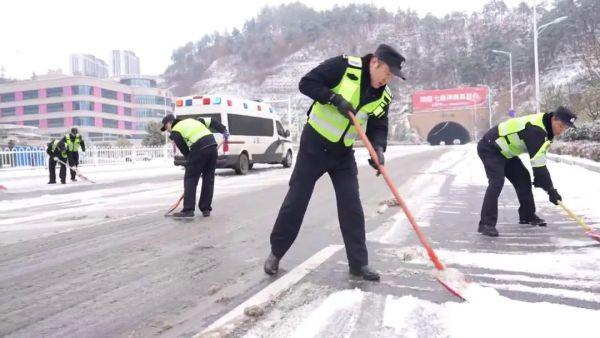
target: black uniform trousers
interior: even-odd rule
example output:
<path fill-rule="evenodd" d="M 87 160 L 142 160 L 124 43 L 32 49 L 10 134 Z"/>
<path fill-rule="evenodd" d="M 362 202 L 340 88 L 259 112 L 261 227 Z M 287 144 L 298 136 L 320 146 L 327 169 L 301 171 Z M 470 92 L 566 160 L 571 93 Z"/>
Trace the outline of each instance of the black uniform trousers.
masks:
<path fill-rule="evenodd" d="M 494 141 L 485 138 L 479 141 L 477 148 L 478 154 L 482 161 L 485 169 L 488 180 L 488 185 L 483 202 L 481 213 L 481 217 L 479 225 L 489 225 L 494 226 L 497 224 L 498 212 L 498 199 L 503 187 L 505 176 L 515 188 L 520 206 L 518 210 L 519 214 L 520 220 L 532 220 L 535 214 L 535 204 L 532 192 L 532 188 L 531 177 L 529 172 L 518 157 L 508 159 L 504 157 L 496 146 Z"/>
<path fill-rule="evenodd" d="M 296 165 L 289 182 L 289 189 L 281 207 L 270 237 L 272 253 L 279 258 L 283 257 L 297 237 L 299 231 L 316 182 L 323 174 L 328 173 L 332 181 L 336 196 L 338 216 L 349 265 L 357 268 L 368 264 L 368 254 L 365 241 L 365 221 L 359 194 L 359 188 L 357 176 L 357 168 L 352 148 L 345 147 L 341 144 L 335 144 L 328 141 L 318 134 L 308 123 L 304 128 L 301 138 Z"/>
<path fill-rule="evenodd" d="M 56 166 L 58 162 L 60 167 L 59 171 L 59 175 L 60 181 L 64 183 L 66 180 L 66 167 L 65 165 L 61 163 L 56 161 L 52 155 L 49 158 L 49 182 L 56 182 Z M 57 156 L 60 160 L 66 163 L 67 159 L 68 158 L 62 158 L 59 156 Z"/>
<path fill-rule="evenodd" d="M 187 165 L 185 166 L 184 183 L 184 194 L 183 211 L 194 211 L 195 206 L 197 186 L 199 181 L 200 176 L 202 176 L 202 184 L 200 198 L 198 206 L 201 211 L 212 210 L 212 202 L 214 190 L 214 183 L 217 158 L 218 154 L 216 145 L 212 145 L 201 149 L 194 149 L 193 145 L 190 152 L 187 156 Z"/>
<path fill-rule="evenodd" d="M 79 152 L 77 151 L 73 152 L 68 152 L 68 163 L 70 167 L 78 167 L 79 161 Z M 70 170 L 70 174 L 71 180 L 74 180 L 76 176 L 76 172 L 74 170 Z"/>

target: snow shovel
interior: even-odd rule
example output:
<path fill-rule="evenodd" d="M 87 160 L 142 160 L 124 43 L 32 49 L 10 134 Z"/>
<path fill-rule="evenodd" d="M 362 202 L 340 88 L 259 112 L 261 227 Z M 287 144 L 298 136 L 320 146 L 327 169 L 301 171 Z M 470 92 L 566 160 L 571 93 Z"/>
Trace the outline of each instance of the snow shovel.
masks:
<path fill-rule="evenodd" d="M 81 173 L 78 169 L 77 167 L 72 167 L 68 165 L 68 164 L 61 160 L 57 157 L 54 157 L 54 160 L 66 166 L 67 167 L 71 170 L 75 171 L 75 172 L 77 175 L 78 176 L 84 180 L 89 182 L 92 183 L 96 183 L 82 174 Z"/>
<path fill-rule="evenodd" d="M 597 241 L 600 242 L 600 233 L 596 230 L 592 228 L 584 222 L 584 220 L 575 214 L 560 201 L 558 201 L 558 203 L 567 214 L 584 228 L 588 236 Z"/>
<path fill-rule="evenodd" d="M 184 197 L 183 193 L 176 202 L 176 203 L 172 205 L 172 207 L 163 215 L 165 216 L 169 216 L 169 214 L 175 210 L 180 204 Z"/>
<path fill-rule="evenodd" d="M 349 111 L 348 114 L 360 137 L 365 147 L 367 148 L 370 155 L 377 165 L 378 171 L 383 177 L 399 205 L 402 209 L 410 222 L 421 243 L 426 250 L 430 259 L 437 270 L 434 274 L 435 278 L 450 292 L 461 299 L 467 300 L 460 294 L 466 289 L 468 282 L 462 273 L 455 269 L 447 268 L 442 264 L 425 236 L 421 231 L 412 214 L 397 190 L 397 188 L 388 175 L 385 167 L 379 164 L 379 160 L 377 154 L 353 113 Z"/>

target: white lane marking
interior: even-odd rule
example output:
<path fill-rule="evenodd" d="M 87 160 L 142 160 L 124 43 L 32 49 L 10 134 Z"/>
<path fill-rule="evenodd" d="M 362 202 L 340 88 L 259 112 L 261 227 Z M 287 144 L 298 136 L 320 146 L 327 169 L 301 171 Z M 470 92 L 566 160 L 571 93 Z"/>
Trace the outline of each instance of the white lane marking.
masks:
<path fill-rule="evenodd" d="M 331 245 L 324 248 L 315 254 L 298 266 L 274 282 L 270 284 L 250 298 L 217 320 L 200 333 L 195 335 L 194 338 L 198 338 L 207 333 L 220 328 L 236 320 L 243 318 L 244 314 L 244 309 L 250 306 L 263 304 L 273 299 L 296 283 L 301 279 L 320 265 L 343 247 L 342 245 Z"/>

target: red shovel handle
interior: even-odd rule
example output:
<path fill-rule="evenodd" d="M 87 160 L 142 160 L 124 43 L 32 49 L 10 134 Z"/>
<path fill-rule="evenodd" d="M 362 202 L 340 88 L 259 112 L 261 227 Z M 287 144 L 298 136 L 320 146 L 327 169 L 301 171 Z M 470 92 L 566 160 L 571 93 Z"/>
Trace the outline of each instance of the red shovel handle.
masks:
<path fill-rule="evenodd" d="M 352 112 L 348 112 L 348 116 L 349 116 L 370 156 L 375 162 L 379 170 L 398 203 L 406 215 L 418 237 L 421 243 L 426 249 L 431 260 L 438 270 L 444 270 L 445 268 L 435 253 L 424 234 L 421 231 L 412 214 L 406 205 L 404 201 L 398 192 L 396 187 L 388 175 L 384 166 L 379 164 L 379 160 L 377 154 L 360 125 L 356 118 Z"/>

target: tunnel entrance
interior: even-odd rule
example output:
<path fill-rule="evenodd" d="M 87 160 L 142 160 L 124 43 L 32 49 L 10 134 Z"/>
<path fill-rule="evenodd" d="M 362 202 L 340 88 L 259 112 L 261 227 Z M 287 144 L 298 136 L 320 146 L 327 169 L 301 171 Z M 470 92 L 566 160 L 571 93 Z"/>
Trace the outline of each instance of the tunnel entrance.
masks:
<path fill-rule="evenodd" d="M 457 144 L 464 144 L 468 143 L 471 139 L 468 131 L 460 124 L 453 122 L 449 121 L 445 121 L 438 124 L 432 128 L 427 137 L 427 141 L 432 145 L 440 145 L 443 141 L 445 145 Z"/>

